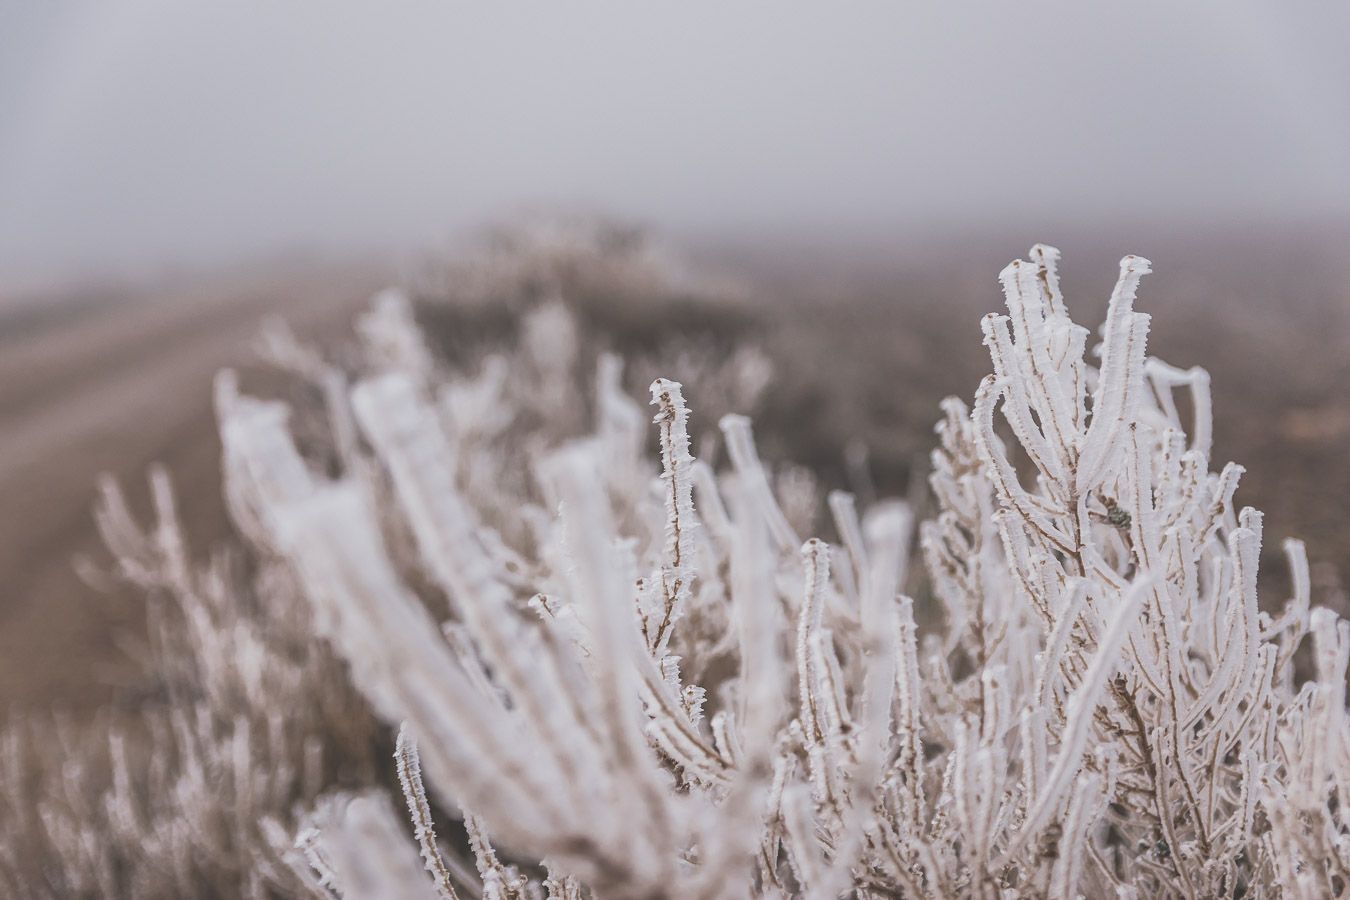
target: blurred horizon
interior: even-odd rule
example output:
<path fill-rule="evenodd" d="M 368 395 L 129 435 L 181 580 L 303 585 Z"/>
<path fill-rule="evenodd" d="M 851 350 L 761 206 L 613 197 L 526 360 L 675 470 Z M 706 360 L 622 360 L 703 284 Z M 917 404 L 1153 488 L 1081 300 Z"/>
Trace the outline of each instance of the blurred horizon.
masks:
<path fill-rule="evenodd" d="M 838 8 L 580 3 L 526 10 L 480 5 L 235 4 L 210 8 L 140 0 L 114 6 L 91 3 L 11 5 L 0 35 L 0 289 L 10 292 L 296 258 L 395 257 L 453 245 L 486 223 L 533 209 L 581 211 L 635 221 L 680 243 L 913 250 L 1005 236 L 1013 246 L 1082 234 L 1131 252 L 1152 235 L 1232 234 L 1247 241 L 1350 231 L 1350 57 L 1341 50 L 1350 8 L 1300 2 L 1276 10 L 1259 3 L 1135 4 L 1127 11 L 1048 3 L 1011 6 L 987 0 L 940 11 L 873 3 Z"/>

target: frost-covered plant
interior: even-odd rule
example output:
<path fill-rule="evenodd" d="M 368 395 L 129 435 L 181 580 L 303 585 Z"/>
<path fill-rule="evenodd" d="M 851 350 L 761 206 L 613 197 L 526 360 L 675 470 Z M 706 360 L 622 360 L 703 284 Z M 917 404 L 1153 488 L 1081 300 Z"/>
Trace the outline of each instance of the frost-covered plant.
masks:
<path fill-rule="evenodd" d="M 267 334 L 266 354 L 323 399 L 320 411 L 244 396 L 228 372 L 217 387 L 229 509 L 251 554 L 198 566 L 188 559 L 164 476 L 153 476 L 156 524 L 144 530 L 109 486 L 99 516 L 121 576 L 155 596 L 148 658 L 168 702 L 137 717 L 11 724 L 1 742 L 0 891 L 7 896 L 688 897 L 1333 896 L 1348 888 L 1346 679 L 1350 628 L 1327 609 L 1312 610 L 1302 545 L 1287 543 L 1293 598 L 1274 617 L 1256 604 L 1261 514 L 1232 505 L 1240 468 L 1210 472 L 1208 376 L 1146 357 L 1147 318 L 1132 308 L 1145 260 L 1126 258 L 1092 366 L 1087 332 L 1068 319 L 1050 247 L 1002 273 L 1008 309 L 983 325 L 994 368 L 972 407 L 946 400 L 931 481 L 939 512 L 917 529 L 927 577 L 907 574 L 912 516 L 901 503 L 859 504 L 837 491 L 821 504 L 810 479 L 760 462 L 748 418 L 729 414 L 693 458 L 684 386 L 658 379 L 647 412 L 623 391 L 623 361 L 604 354 L 591 372 L 573 320 L 557 301 L 533 304 L 515 348 L 484 356 L 468 374 L 443 369 L 396 291 L 380 295 L 360 324 L 361 362 L 340 369 L 278 327 Z M 740 409 L 766 384 L 759 360 L 736 357 L 705 366 L 693 397 Z M 350 691 L 353 683 L 398 737 L 386 774 L 402 788 L 397 801 L 369 775 L 370 711 Z M 828 507 L 837 545 L 809 538 L 816 505 Z M 1307 643 L 1315 677 L 1298 681 L 1292 658 Z"/>
<path fill-rule="evenodd" d="M 111 571 L 84 563 L 91 582 L 122 581 L 147 598 L 148 641 L 130 633 L 124 643 L 145 667 L 145 682 L 96 712 L 11 713 L 0 726 L 0 897 L 144 896 L 293 896 L 311 879 L 308 865 L 296 870 L 278 856 L 276 847 L 288 851 L 300 817 L 320 793 L 336 788 L 357 792 L 394 780 L 391 769 L 372 765 L 375 753 L 393 734 L 374 728 L 370 712 L 327 643 L 314 640 L 310 604 L 300 591 L 290 561 L 275 554 L 246 499 L 227 491 L 228 506 L 244 546 L 223 548 L 203 561 L 189 553 L 166 472 L 154 471 L 150 480 L 153 515 L 148 527 L 137 521 L 117 485 L 105 482 L 95 515 L 114 562 Z M 528 462 L 532 455 L 577 434 L 583 426 L 574 399 L 591 388 L 579 360 L 586 340 L 568 309 L 554 299 L 521 314 L 519 350 L 498 346 L 461 377 L 445 377 L 407 320 L 408 306 L 398 291 L 379 296 L 362 324 L 361 372 L 413 365 L 443 381 L 446 412 L 462 423 L 458 466 L 463 491 L 512 544 L 528 538 L 528 526 L 516 515 L 512 499 L 529 491 Z M 341 470 L 360 464 L 361 438 L 349 411 L 348 374 L 278 324 L 263 332 L 263 360 L 289 373 L 290 425 L 310 464 Z M 746 404 L 763 385 L 762 358 L 739 352 L 697 369 L 696 382 L 715 383 L 727 405 Z M 624 365 L 607 355 L 595 375 L 606 396 L 617 393 Z M 383 512 L 397 552 L 401 523 L 392 509 Z M 631 432 L 640 447 L 644 431 L 640 412 Z M 597 414 L 623 417 L 609 407 Z"/>
<path fill-rule="evenodd" d="M 101 709 L 89 722 L 67 715 L 12 717 L 0 734 L 0 895 L 7 897 L 266 897 L 297 894 L 305 885 L 276 850 L 276 835 L 296 828 L 296 808 L 308 806 L 334 784 L 373 782 L 376 729 L 368 710 L 346 681 L 340 661 L 310 633 L 306 603 L 285 563 L 260 557 L 247 565 L 234 554 L 220 553 L 204 564 L 193 563 L 186 548 L 167 474 L 159 469 L 150 476 L 155 522 L 145 529 L 134 518 L 121 492 L 110 480 L 102 484 L 97 523 L 117 562 L 112 574 L 147 593 L 148 641 L 139 651 L 157 695 Z"/>
<path fill-rule="evenodd" d="M 618 389 L 617 360 L 602 360 L 592 404 L 518 373 L 548 363 L 547 342 L 471 381 L 442 379 L 398 299 L 387 295 L 363 326 L 371 366 L 351 385 L 324 369 L 339 471 L 320 473 L 295 446 L 282 405 L 242 396 L 227 376 L 217 391 L 230 497 L 250 536 L 288 566 L 312 606 L 315 629 L 347 660 L 354 682 L 391 726 L 403 722 L 395 761 L 417 842 L 400 843 L 389 799 L 372 793 L 332 795 L 313 811 L 289 858 L 314 891 L 364 897 L 1127 896 L 1332 896 L 1350 886 L 1346 685 L 1350 625 L 1311 605 L 1302 545 L 1288 543 L 1293 596 L 1276 617 L 1256 603 L 1261 514 L 1232 505 L 1240 468 L 1211 473 L 1207 375 L 1146 357 L 1147 317 L 1132 308 L 1146 260 L 1126 257 L 1101 336 L 1098 367 L 1087 362 L 1088 333 L 1070 320 L 1058 286 L 1056 251 L 1041 246 L 1002 273 L 1008 311 L 983 324 L 994 367 L 968 408 L 947 400 L 931 480 L 940 511 L 918 534 L 943 626 L 920 636 L 904 584 L 911 515 L 896 502 L 862 510 L 844 493 L 828 497 L 840 546 L 801 537 L 785 487 L 758 459 L 748 419 L 722 419 L 726 472 L 691 457 L 682 386 L 662 379 L 651 385 L 660 470 L 644 459 L 641 409 Z M 589 433 L 561 444 L 524 438 L 502 424 L 501 387 L 509 382 L 593 416 Z M 434 835 L 436 811 L 462 816 L 473 867 Z M 1291 657 L 1310 634 L 1316 678 L 1297 684 Z"/>

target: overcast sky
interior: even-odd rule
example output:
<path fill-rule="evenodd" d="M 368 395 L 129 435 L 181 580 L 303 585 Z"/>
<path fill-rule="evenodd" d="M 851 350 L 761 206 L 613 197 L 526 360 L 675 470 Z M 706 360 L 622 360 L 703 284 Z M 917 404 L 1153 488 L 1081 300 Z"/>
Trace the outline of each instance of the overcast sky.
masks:
<path fill-rule="evenodd" d="M 184 3 L 179 0 L 67 3 L 0 0 L 0 277 L 238 259 L 284 249 L 415 246 L 523 205 L 561 204 L 611 212 L 675 230 L 746 234 L 884 227 L 981 227 L 1044 217 L 1102 222 L 1118 215 L 1142 222 L 1281 221 L 1350 215 L 1350 7 L 1343 3 L 1093 3 L 707 2 L 276 2 Z"/>

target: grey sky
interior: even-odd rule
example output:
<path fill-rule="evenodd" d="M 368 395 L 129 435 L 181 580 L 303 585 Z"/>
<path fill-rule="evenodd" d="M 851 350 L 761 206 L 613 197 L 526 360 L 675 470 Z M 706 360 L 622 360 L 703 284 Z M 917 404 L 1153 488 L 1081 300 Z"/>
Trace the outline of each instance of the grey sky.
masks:
<path fill-rule="evenodd" d="M 1040 217 L 1171 222 L 1350 216 L 1350 8 L 1341 3 L 958 3 L 614 2 L 496 3 L 183 2 L 175 0 L 65 4 L 0 0 L 0 280 L 111 267 L 235 258 L 287 247 L 412 246 L 525 204 L 570 204 L 611 211 L 678 230 L 726 231 L 988 225 Z"/>

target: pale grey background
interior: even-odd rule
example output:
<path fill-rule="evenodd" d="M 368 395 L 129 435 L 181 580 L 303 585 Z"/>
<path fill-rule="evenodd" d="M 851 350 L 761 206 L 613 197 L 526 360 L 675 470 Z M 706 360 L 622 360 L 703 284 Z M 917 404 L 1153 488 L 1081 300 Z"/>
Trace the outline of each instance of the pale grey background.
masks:
<path fill-rule="evenodd" d="M 560 205 L 630 216 L 672 233 L 777 235 L 892 231 L 898 235 L 1015 223 L 1027 234 L 1067 222 L 1208 227 L 1249 221 L 1265 228 L 1350 217 L 1350 7 L 1342 3 L 1007 3 L 560 2 L 556 3 L 121 2 L 53 3 L 0 0 L 0 286 L 37 278 L 130 272 L 167 264 L 231 263 L 289 249 L 346 250 L 422 246 L 521 205 Z"/>

